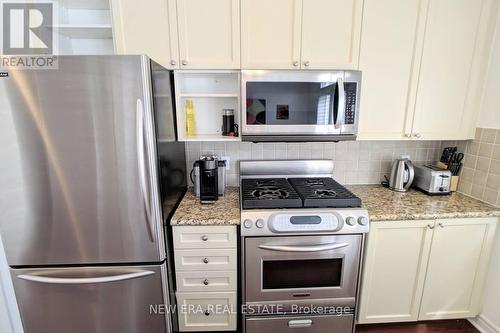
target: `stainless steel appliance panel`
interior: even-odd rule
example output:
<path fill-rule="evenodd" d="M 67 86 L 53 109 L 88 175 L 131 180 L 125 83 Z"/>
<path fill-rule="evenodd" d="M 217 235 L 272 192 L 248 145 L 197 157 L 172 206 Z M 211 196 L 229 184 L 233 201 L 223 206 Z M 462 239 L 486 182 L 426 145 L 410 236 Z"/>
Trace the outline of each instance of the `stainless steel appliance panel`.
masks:
<path fill-rule="evenodd" d="M 151 91 L 150 62 L 146 56 L 60 56 L 58 70 L 27 70 L 9 71 L 9 76 L 0 79 L 0 90 L 5 97 L 0 112 L 2 131 L 0 138 L 5 148 L 0 150 L 1 169 L 0 180 L 3 196 L 0 201 L 0 224 L 9 266 L 138 262 L 163 261 L 165 254 L 162 233 L 157 181 L 157 162 Z"/>
<path fill-rule="evenodd" d="M 248 318 L 245 319 L 245 333 L 278 332 L 322 333 L 329 332 L 351 332 L 353 325 L 353 315 L 326 315 L 322 316 L 291 316 Z"/>
<path fill-rule="evenodd" d="M 241 100 L 242 118 L 242 141 L 311 141 L 354 140 L 357 134 L 359 115 L 359 104 L 361 80 L 361 71 L 278 71 L 244 70 L 242 74 L 242 96 Z"/>
<path fill-rule="evenodd" d="M 162 333 L 170 331 L 167 317 L 163 314 L 150 314 L 150 305 L 168 304 L 167 293 L 161 292 L 165 277 L 165 264 L 150 266 L 98 267 L 34 269 L 12 269 L 11 274 L 25 332 L 30 333 L 77 333 L 100 332 L 139 333 L 145 332 Z"/>
<path fill-rule="evenodd" d="M 305 236 L 245 238 L 245 299 L 246 303 L 272 302 L 281 303 L 287 301 L 316 300 L 332 298 L 353 301 L 356 294 L 358 267 L 360 258 L 362 235 L 340 235 L 336 236 Z"/>

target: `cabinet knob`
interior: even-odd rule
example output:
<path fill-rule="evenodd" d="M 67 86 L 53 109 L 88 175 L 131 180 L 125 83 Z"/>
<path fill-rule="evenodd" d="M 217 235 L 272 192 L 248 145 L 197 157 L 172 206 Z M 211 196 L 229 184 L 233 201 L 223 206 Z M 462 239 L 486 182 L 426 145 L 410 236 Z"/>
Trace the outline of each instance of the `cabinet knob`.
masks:
<path fill-rule="evenodd" d="M 176 61 L 175 60 L 171 60 L 170 63 L 173 67 L 174 66 L 176 65 Z"/>
<path fill-rule="evenodd" d="M 207 279 L 206 278 L 203 282 L 204 285 L 208 285 L 209 284 L 209 280 Z"/>
<path fill-rule="evenodd" d="M 294 61 L 293 64 L 294 67 L 298 67 L 299 66 L 299 62 L 298 61 Z"/>
<path fill-rule="evenodd" d="M 206 265 L 207 264 L 209 263 L 209 259 L 208 258 L 204 258 L 203 261 Z"/>
<path fill-rule="evenodd" d="M 419 133 L 415 133 L 414 136 L 416 138 L 420 138 L 423 136 Z"/>
<path fill-rule="evenodd" d="M 304 64 L 305 67 L 307 67 L 311 64 L 310 63 L 309 61 L 305 61 Z"/>
<path fill-rule="evenodd" d="M 203 313 L 207 316 L 211 315 L 209 314 L 211 313 L 207 310 Z"/>
<path fill-rule="evenodd" d="M 208 240 L 208 236 L 206 235 L 204 235 L 201 237 L 202 241 L 207 241 Z"/>
<path fill-rule="evenodd" d="M 181 60 L 183 61 L 181 62 L 183 66 L 185 66 L 189 63 L 185 60 Z"/>
<path fill-rule="evenodd" d="M 433 228 L 434 230 L 434 225 L 430 224 L 428 224 L 427 227 L 432 230 Z"/>

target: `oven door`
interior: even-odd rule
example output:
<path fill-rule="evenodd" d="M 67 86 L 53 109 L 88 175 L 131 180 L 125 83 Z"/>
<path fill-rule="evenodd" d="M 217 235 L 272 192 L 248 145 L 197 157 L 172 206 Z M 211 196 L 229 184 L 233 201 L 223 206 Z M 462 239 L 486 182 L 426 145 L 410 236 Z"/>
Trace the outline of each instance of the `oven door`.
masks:
<path fill-rule="evenodd" d="M 360 74 L 354 71 L 315 72 L 311 71 L 304 72 L 282 71 L 243 71 L 242 80 L 242 139 L 248 141 L 274 141 L 278 139 L 288 141 L 301 141 L 308 140 L 317 141 L 333 139 L 337 140 L 354 138 L 357 131 L 356 102 L 358 98 Z"/>
<path fill-rule="evenodd" d="M 301 236 L 250 238 L 245 239 L 245 272 L 246 300 L 247 304 L 265 304 L 269 303 L 290 304 L 319 304 L 345 306 L 354 306 L 357 284 L 362 239 L 362 235 L 340 235 L 336 236 Z"/>

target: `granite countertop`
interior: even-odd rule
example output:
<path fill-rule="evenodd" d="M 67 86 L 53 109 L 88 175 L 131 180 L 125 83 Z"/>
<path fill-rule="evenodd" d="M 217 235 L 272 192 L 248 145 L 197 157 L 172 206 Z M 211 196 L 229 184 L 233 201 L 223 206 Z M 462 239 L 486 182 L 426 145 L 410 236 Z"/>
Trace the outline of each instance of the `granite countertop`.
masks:
<path fill-rule="evenodd" d="M 361 198 L 364 207 L 368 210 L 371 221 L 410 220 L 445 218 L 478 217 L 500 216 L 500 208 L 493 206 L 457 192 L 450 195 L 440 196 L 430 196 L 413 189 L 408 192 L 403 193 L 392 191 L 380 185 L 347 185 L 348 189 Z M 171 225 L 240 225 L 239 187 L 227 187 L 225 195 L 213 204 L 201 204 L 190 188 L 185 195 L 171 220 Z"/>
<path fill-rule="evenodd" d="M 493 206 L 457 192 L 443 196 L 430 196 L 413 189 L 407 192 L 403 193 L 393 191 L 380 185 L 351 185 L 346 187 L 363 200 L 362 201 L 364 207 L 368 210 L 371 221 L 408 220 L 446 218 L 479 217 L 500 216 L 500 208 Z"/>
<path fill-rule="evenodd" d="M 192 188 L 189 188 L 173 216 L 171 220 L 171 225 L 240 225 L 239 187 L 227 187 L 224 196 L 219 198 L 214 204 L 201 204 L 199 200 L 194 194 Z"/>

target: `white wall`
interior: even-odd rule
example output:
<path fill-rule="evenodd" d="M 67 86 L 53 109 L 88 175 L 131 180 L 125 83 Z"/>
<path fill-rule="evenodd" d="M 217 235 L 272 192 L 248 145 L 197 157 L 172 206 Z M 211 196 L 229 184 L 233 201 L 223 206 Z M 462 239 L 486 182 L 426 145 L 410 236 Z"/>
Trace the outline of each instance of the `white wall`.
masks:
<path fill-rule="evenodd" d="M 500 12 L 497 17 L 497 21 L 493 47 L 492 50 L 483 100 L 482 107 L 478 123 L 478 127 L 500 129 Z M 480 325 L 484 332 L 500 332 L 500 229 L 497 229 L 496 242 L 493 252 L 490 270 L 485 288 L 483 310 L 476 323 Z"/>
<path fill-rule="evenodd" d="M 491 53 L 490 61 L 482 104 L 480 115 L 478 121 L 478 127 L 485 128 L 491 128 L 500 129 L 500 12 L 497 17 L 496 29 L 495 33 L 494 42 Z"/>

